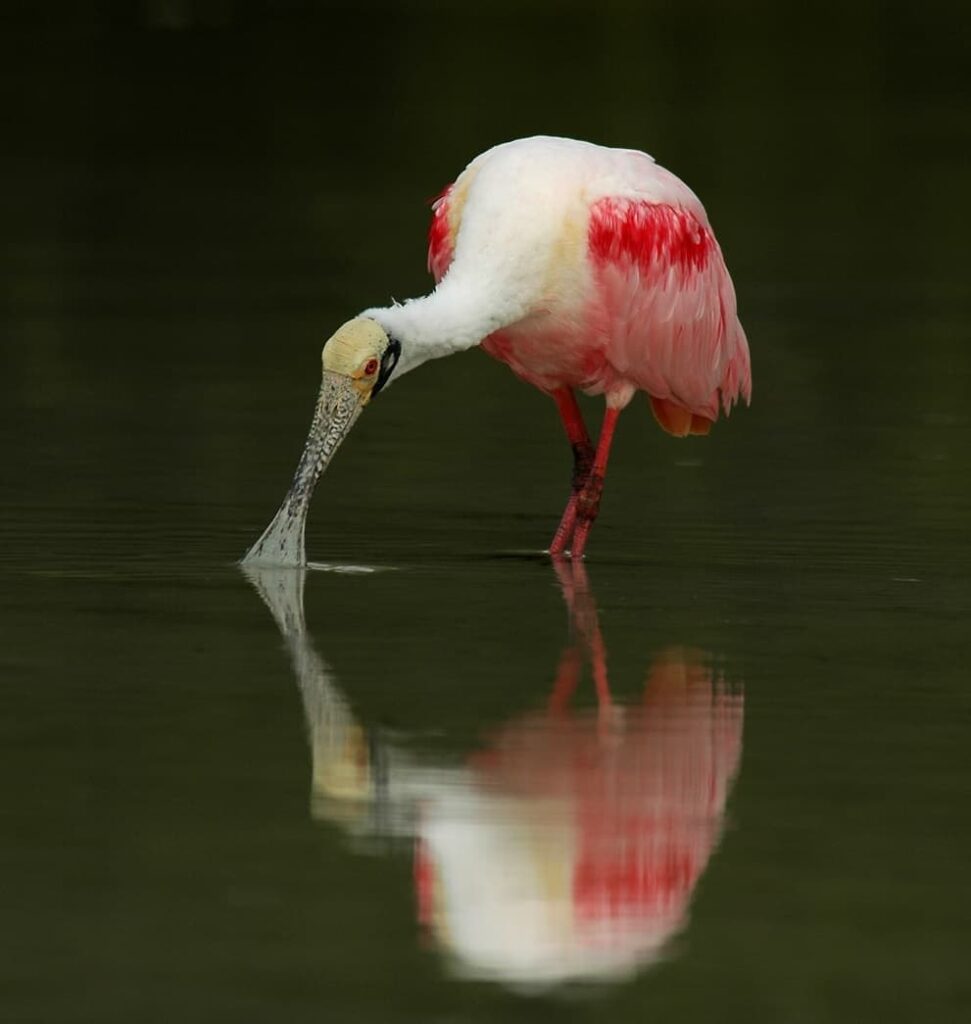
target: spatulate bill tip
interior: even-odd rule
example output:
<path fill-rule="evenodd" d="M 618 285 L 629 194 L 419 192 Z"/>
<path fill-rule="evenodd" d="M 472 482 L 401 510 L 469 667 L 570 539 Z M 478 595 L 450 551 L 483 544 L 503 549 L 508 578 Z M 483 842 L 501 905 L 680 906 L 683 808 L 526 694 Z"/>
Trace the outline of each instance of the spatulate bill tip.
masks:
<path fill-rule="evenodd" d="M 248 552 L 237 563 L 241 568 L 257 570 L 269 570 L 299 568 L 306 568 L 306 563 L 294 562 L 287 562 L 280 558 L 273 558 L 258 554 L 252 554 Z"/>
<path fill-rule="evenodd" d="M 286 544 L 268 545 L 261 540 L 247 551 L 239 562 L 240 566 L 258 569 L 303 569 L 308 566 L 302 544 L 295 550 Z"/>
<path fill-rule="evenodd" d="M 306 501 L 295 506 L 288 498 L 258 539 L 243 556 L 240 564 L 269 568 L 306 568 L 305 528 L 306 516 Z"/>

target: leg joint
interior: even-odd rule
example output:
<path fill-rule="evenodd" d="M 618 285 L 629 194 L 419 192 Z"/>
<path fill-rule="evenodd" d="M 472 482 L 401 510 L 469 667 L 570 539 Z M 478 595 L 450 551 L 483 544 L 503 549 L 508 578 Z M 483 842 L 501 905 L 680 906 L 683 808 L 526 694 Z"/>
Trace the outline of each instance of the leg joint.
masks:
<path fill-rule="evenodd" d="M 572 479 L 572 487 L 574 491 L 580 491 L 586 483 L 590 475 L 594 460 L 594 451 L 589 442 L 579 442 L 572 445 L 574 460 L 574 465 Z"/>
<path fill-rule="evenodd" d="M 577 513 L 580 518 L 592 520 L 596 518 L 599 510 L 604 483 L 604 477 L 596 472 L 591 472 L 578 496 L 577 505 Z"/>

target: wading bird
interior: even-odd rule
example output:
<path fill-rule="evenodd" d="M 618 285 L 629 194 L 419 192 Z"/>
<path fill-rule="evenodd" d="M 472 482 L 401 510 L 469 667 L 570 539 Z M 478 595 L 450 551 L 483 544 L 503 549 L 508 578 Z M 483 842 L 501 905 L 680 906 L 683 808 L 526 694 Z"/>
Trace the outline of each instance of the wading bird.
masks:
<path fill-rule="evenodd" d="M 427 262 L 437 284 L 429 295 L 386 307 L 368 309 L 341 327 L 322 347 L 322 383 L 309 435 L 291 487 L 278 513 L 243 561 L 283 565 L 305 565 L 304 526 L 314 484 L 366 405 L 390 382 L 429 360 L 479 346 L 554 399 L 574 453 L 572 491 L 548 550 L 581 557 L 599 508 L 610 447 L 619 414 L 639 389 L 646 392 L 659 425 L 672 435 L 706 434 L 722 409 L 727 414 L 740 396 L 749 402 L 751 385 L 748 345 L 737 315 L 734 288 L 702 203 L 684 183 L 644 153 L 552 137 L 535 137 L 499 145 L 476 158 L 434 203 Z M 592 446 L 574 391 L 605 396 L 606 410 L 598 443 Z"/>

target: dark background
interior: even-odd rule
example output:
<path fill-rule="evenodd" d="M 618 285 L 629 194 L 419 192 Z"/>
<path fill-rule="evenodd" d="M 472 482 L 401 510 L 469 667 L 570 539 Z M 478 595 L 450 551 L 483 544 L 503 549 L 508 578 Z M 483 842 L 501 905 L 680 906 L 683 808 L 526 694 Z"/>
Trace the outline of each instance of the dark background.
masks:
<path fill-rule="evenodd" d="M 971 322 L 968 246 L 971 137 L 971 22 L 962 3 L 628 3 L 338 4 L 210 2 L 6 3 L 0 7 L 0 686 L 0 882 L 5 884 L 0 1016 L 16 1021 L 537 1020 L 967 1020 L 968 700 Z M 623 416 L 589 564 L 617 694 L 635 696 L 653 656 L 675 643 L 706 651 L 746 693 L 746 742 L 727 831 L 697 892 L 690 925 L 661 964 L 631 982 L 566 1001 L 455 981 L 416 931 L 407 849 L 366 857 L 307 813 L 309 766 L 299 699 L 273 623 L 233 564 L 266 523 L 286 489 L 312 409 L 322 341 L 357 309 L 424 292 L 427 203 L 477 153 L 498 142 L 538 132 L 646 149 L 703 197 L 733 274 L 753 357 L 754 401 L 702 440 L 677 442 L 660 433 L 640 400 Z M 367 412 L 320 487 L 308 540 L 311 558 L 388 569 L 358 576 L 312 572 L 306 586 L 310 629 L 362 722 L 397 731 L 426 758 L 462 763 L 494 728 L 544 701 L 566 631 L 552 571 L 534 557 L 551 535 L 566 491 L 570 461 L 552 405 L 477 351 L 423 367 Z"/>
<path fill-rule="evenodd" d="M 969 380 L 967 257 L 970 61 L 958 4 L 650 4 L 325 5 L 147 1 L 140 4 L 5 3 L 0 61 L 3 82 L 2 315 L 5 499 L 15 505 L 49 487 L 66 506 L 186 499 L 192 506 L 201 486 L 229 505 L 260 499 L 243 532 L 218 551 L 233 557 L 278 498 L 309 413 L 318 346 L 336 325 L 364 306 L 421 293 L 430 285 L 424 269 L 425 205 L 479 151 L 507 138 L 541 132 L 644 148 L 685 178 L 705 200 L 729 260 L 754 353 L 756 406 L 732 428 L 753 433 L 766 452 L 733 437 L 731 451 L 776 473 L 811 473 L 831 493 L 835 473 L 852 489 L 858 460 L 901 457 L 901 446 L 931 447 L 948 462 L 920 466 L 920 490 L 968 502 L 967 421 L 962 402 Z M 481 435 L 480 392 L 503 409 L 485 436 L 442 445 L 431 464 L 439 481 L 490 455 L 496 433 L 530 434 L 548 410 L 477 353 L 425 371 L 441 415 L 427 430 Z M 549 450 L 531 466 L 543 510 L 560 503 L 561 452 L 551 424 Z M 274 422 L 294 441 L 263 440 L 250 417 L 270 418 L 270 387 L 284 389 Z M 177 473 L 149 482 L 150 461 L 185 440 Z M 852 498 L 879 503 L 878 518 L 895 516 L 889 479 Z M 208 502 L 185 512 L 201 528 L 230 539 Z M 407 410 L 416 453 L 426 427 L 416 398 Z M 365 475 L 400 509 L 385 468 Z M 642 416 L 637 445 L 655 450 L 660 441 Z M 893 489 L 915 487 L 913 462 L 898 473 Z M 372 438 L 382 427 L 365 422 L 358 432 Z M 388 408 L 408 401 L 392 391 Z"/>

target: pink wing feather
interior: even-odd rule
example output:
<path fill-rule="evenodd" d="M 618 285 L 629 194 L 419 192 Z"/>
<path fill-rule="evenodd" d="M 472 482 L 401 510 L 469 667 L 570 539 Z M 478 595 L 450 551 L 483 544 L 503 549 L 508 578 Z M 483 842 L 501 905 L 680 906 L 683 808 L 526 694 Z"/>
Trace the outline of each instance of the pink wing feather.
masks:
<path fill-rule="evenodd" d="M 432 202 L 432 218 L 429 228 L 427 265 L 437 284 L 444 276 L 451 262 L 453 253 L 453 235 L 450 222 L 449 209 L 449 200 L 453 185 L 449 185 Z"/>
<path fill-rule="evenodd" d="M 590 213 L 587 250 L 593 277 L 593 299 L 577 342 L 590 352 L 606 357 L 603 380 L 628 381 L 649 393 L 654 413 L 663 428 L 674 434 L 705 433 L 722 408 L 726 414 L 740 397 L 750 401 L 751 377 L 747 340 L 737 316 L 734 289 L 718 245 L 699 201 L 685 188 L 686 200 L 678 205 L 610 196 L 593 203 Z M 427 264 L 437 283 L 445 276 L 453 258 L 455 234 L 450 210 L 453 185 L 449 186 L 433 201 Z M 500 333 L 484 342 L 484 347 L 538 386 L 551 386 L 545 376 L 536 374 L 537 352 L 504 350 Z"/>
<path fill-rule="evenodd" d="M 751 379 L 748 345 L 736 311 L 735 292 L 719 247 L 699 202 L 696 209 L 633 199 L 606 197 L 592 205 L 588 233 L 588 250 L 595 278 L 595 325 L 606 335 L 609 358 L 615 370 L 649 393 L 660 424 L 673 433 L 707 432 L 708 422 L 718 419 L 720 405 L 726 414 L 740 397 L 750 401 Z"/>

